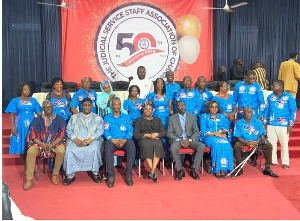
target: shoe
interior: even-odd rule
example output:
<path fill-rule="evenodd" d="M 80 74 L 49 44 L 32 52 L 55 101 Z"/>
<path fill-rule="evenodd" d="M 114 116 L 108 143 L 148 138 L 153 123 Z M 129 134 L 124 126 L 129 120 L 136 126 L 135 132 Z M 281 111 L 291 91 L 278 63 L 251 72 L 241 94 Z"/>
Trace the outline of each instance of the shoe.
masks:
<path fill-rule="evenodd" d="M 52 182 L 54 185 L 58 185 L 59 183 L 59 179 L 58 175 L 52 175 Z"/>
<path fill-rule="evenodd" d="M 268 175 L 272 177 L 276 178 L 280 177 L 276 174 L 274 173 L 273 172 L 270 168 L 268 168 L 264 170 L 263 173 L 264 175 Z"/>
<path fill-rule="evenodd" d="M 132 177 L 126 177 L 126 185 L 128 186 L 132 186 L 133 184 L 133 182 Z"/>
<path fill-rule="evenodd" d="M 114 186 L 115 177 L 108 177 L 107 185 L 110 189 L 111 188 Z"/>
<path fill-rule="evenodd" d="M 189 175 L 194 179 L 196 180 L 200 180 L 200 178 L 196 172 L 196 171 L 193 167 L 190 171 Z"/>
<path fill-rule="evenodd" d="M 73 182 L 75 181 L 75 176 L 73 177 L 72 178 L 67 176 L 67 178 L 65 178 L 64 182 L 63 180 L 63 185 L 67 186 L 68 185 L 69 185 Z"/>
<path fill-rule="evenodd" d="M 153 176 L 153 182 L 156 183 L 157 183 L 157 179 L 159 175 L 156 171 Z"/>
<path fill-rule="evenodd" d="M 177 174 L 175 177 L 175 180 L 181 180 L 183 176 L 184 177 L 185 177 L 185 173 L 183 169 L 181 169 Z"/>
<path fill-rule="evenodd" d="M 244 175 L 243 174 L 243 169 L 241 169 L 237 175 L 238 176 Z"/>
<path fill-rule="evenodd" d="M 219 179 L 221 178 L 221 175 L 217 175 L 215 172 L 214 176 Z"/>
<path fill-rule="evenodd" d="M 106 178 L 105 173 L 103 173 L 102 180 L 105 180 L 103 181 L 107 180 L 107 176 Z"/>
<path fill-rule="evenodd" d="M 92 178 L 95 183 L 101 183 L 101 179 L 98 173 L 97 175 L 93 174 L 92 174 Z"/>
<path fill-rule="evenodd" d="M 251 166 L 256 167 L 257 163 L 257 161 L 258 153 L 254 153 L 251 157 L 252 161 L 251 160 L 250 165 L 253 165 Z"/>
<path fill-rule="evenodd" d="M 150 180 L 152 177 L 153 179 L 153 176 L 154 174 L 150 172 L 148 175 L 149 176 L 145 179 Z"/>
<path fill-rule="evenodd" d="M 284 168 L 282 169 L 289 169 L 289 165 L 284 164 L 282 167 Z"/>
<path fill-rule="evenodd" d="M 27 180 L 23 187 L 24 190 L 30 190 L 33 186 L 34 185 L 33 180 Z"/>

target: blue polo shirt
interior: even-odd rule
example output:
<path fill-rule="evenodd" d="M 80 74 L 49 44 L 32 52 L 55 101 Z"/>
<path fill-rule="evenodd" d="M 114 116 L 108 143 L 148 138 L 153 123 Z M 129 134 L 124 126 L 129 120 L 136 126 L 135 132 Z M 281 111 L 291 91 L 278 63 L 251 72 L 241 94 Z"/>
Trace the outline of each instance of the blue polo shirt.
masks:
<path fill-rule="evenodd" d="M 200 114 L 205 113 L 206 106 L 207 102 L 208 102 L 212 99 L 213 95 L 208 89 L 204 89 L 203 94 L 202 92 L 198 90 L 198 91 L 200 95 L 199 97 L 201 101 L 202 99 L 202 104 L 200 112 Z"/>
<path fill-rule="evenodd" d="M 129 115 L 121 113 L 117 119 L 113 114 L 112 112 L 104 117 L 104 136 L 107 140 L 116 139 L 122 139 L 126 138 L 128 140 L 132 139 L 133 132 L 133 128 L 131 119 L 130 119 Z"/>
<path fill-rule="evenodd" d="M 197 120 L 197 117 L 200 112 L 202 105 L 203 101 L 199 99 L 200 96 L 199 91 L 192 88 L 191 88 L 189 92 L 186 91 L 185 88 L 183 89 L 181 89 L 176 93 L 175 98 L 175 102 L 182 100 L 185 104 L 186 108 L 186 112 L 189 113 L 193 114 Z"/>
<path fill-rule="evenodd" d="M 82 112 L 82 100 L 89 97 L 92 101 L 92 112 L 95 113 L 96 113 L 96 103 L 97 95 L 95 91 L 91 90 L 88 91 L 88 93 L 85 92 L 83 88 L 81 88 L 81 89 L 74 93 L 73 97 L 72 98 L 70 103 L 70 107 L 75 108 L 79 107 L 79 112 Z"/>
<path fill-rule="evenodd" d="M 246 119 L 241 119 L 236 122 L 234 130 L 234 137 L 240 137 L 246 141 L 255 141 L 262 135 L 266 134 L 265 128 L 264 127 L 262 121 L 254 118 L 252 118 L 252 122 L 248 123 L 244 120 Z"/>

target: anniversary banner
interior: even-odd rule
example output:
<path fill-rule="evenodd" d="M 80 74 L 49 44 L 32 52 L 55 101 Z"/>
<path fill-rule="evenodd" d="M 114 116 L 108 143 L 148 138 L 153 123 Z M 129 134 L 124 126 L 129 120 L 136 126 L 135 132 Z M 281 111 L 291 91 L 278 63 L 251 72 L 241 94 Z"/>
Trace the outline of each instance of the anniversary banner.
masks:
<path fill-rule="evenodd" d="M 138 66 L 146 66 L 146 77 L 154 80 L 159 77 L 164 77 L 166 71 L 170 70 L 175 72 L 175 80 L 181 80 L 185 75 L 190 75 L 195 83 L 198 76 L 205 76 L 208 80 L 212 80 L 212 11 L 203 9 L 203 7 L 212 7 L 212 0 L 155 0 L 135 1 L 127 0 L 123 1 L 111 0 L 84 0 L 79 4 L 73 5 L 71 9 L 62 9 L 61 13 L 62 25 L 62 52 L 63 80 L 80 83 L 80 79 L 85 76 L 91 77 L 93 81 L 101 81 L 105 79 L 112 81 L 127 81 L 130 76 L 137 77 L 136 71 Z"/>

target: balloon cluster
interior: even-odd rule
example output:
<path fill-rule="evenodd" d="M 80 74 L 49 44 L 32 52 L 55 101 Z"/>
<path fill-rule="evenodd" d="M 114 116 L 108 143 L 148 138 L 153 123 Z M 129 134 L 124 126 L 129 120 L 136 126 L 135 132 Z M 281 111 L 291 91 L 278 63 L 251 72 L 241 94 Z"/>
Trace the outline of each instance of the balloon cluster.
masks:
<path fill-rule="evenodd" d="M 202 30 L 202 26 L 199 19 L 196 16 L 189 14 L 180 17 L 177 22 L 176 27 L 176 32 L 177 36 L 179 53 L 181 57 L 181 59 L 185 61 L 186 63 L 190 64 L 194 63 L 197 59 L 200 51 L 200 44 L 198 40 L 201 34 Z"/>

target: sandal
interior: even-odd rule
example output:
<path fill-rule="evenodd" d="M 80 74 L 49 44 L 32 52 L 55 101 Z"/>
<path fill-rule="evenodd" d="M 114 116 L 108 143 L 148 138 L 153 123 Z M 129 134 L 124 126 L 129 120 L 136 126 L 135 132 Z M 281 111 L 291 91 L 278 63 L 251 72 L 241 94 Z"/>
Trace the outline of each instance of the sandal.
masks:
<path fill-rule="evenodd" d="M 154 174 L 150 172 L 148 175 L 149 176 L 145 179 L 150 180 L 152 177 L 153 179 Z"/>
<path fill-rule="evenodd" d="M 155 172 L 153 178 L 154 183 L 157 183 L 157 179 L 159 175 L 157 172 Z"/>

